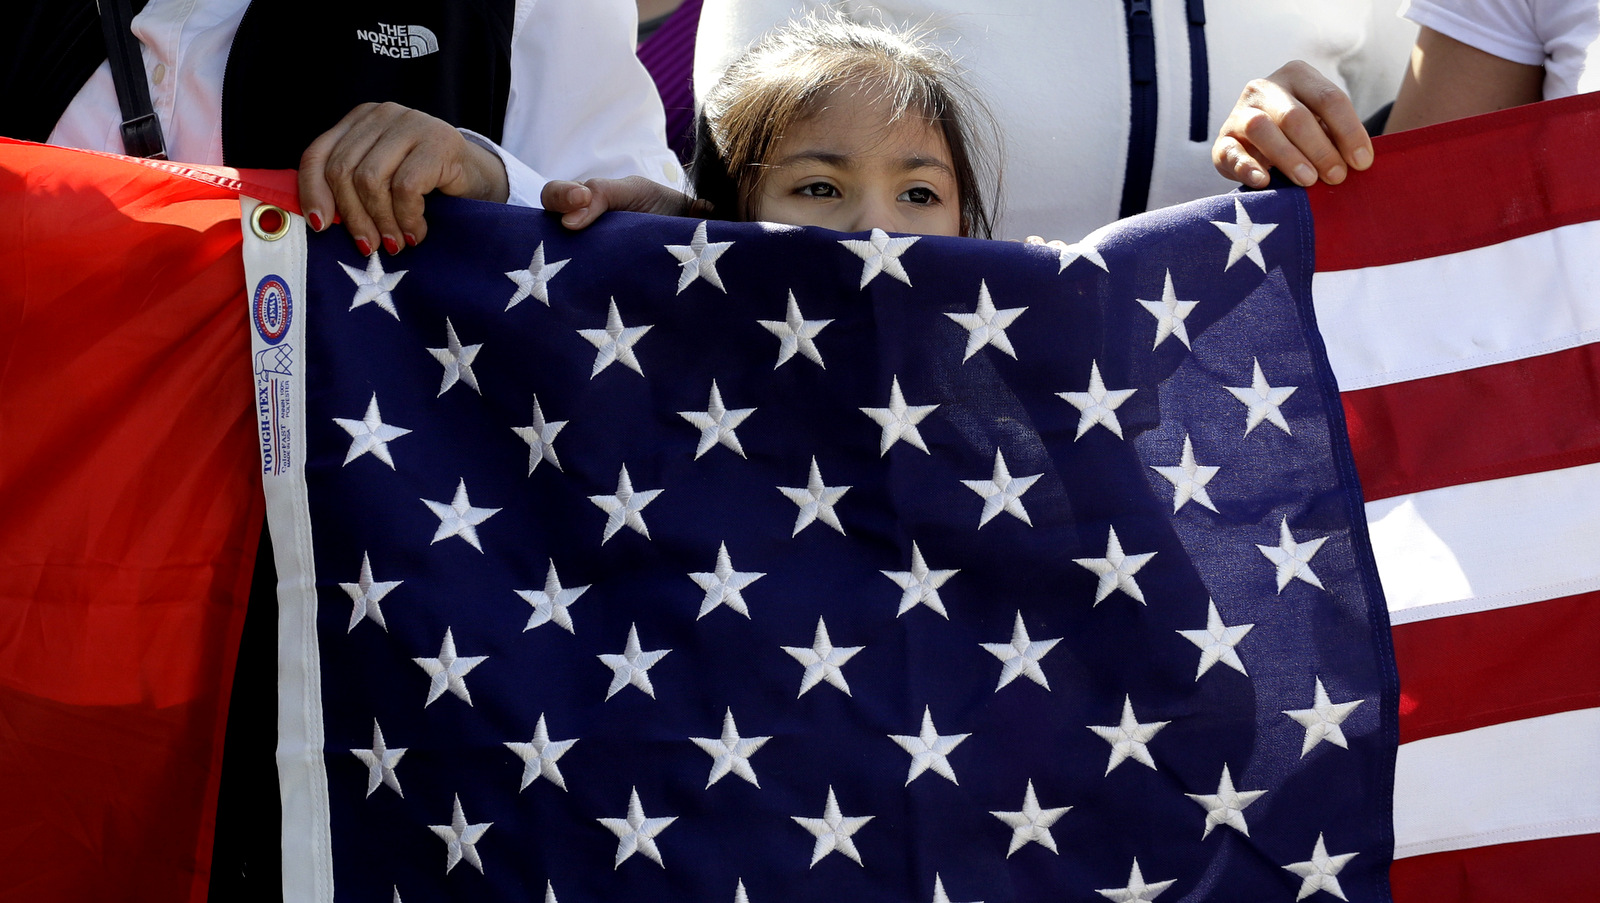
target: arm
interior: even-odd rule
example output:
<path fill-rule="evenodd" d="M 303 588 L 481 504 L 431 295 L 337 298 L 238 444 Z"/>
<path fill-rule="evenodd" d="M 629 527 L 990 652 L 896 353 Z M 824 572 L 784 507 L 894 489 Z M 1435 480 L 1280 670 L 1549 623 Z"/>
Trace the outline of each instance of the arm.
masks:
<path fill-rule="evenodd" d="M 1542 100 L 1543 68 L 1502 59 L 1425 27 L 1420 32 L 1408 69 L 1389 119 L 1387 131 L 1400 131 Z"/>

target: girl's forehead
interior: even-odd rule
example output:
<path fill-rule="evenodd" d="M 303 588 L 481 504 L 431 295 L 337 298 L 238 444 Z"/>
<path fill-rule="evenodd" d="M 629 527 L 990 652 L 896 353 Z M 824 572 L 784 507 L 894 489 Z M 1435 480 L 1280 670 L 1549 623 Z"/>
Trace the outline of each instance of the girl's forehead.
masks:
<path fill-rule="evenodd" d="M 896 151 L 913 146 L 947 159 L 949 151 L 942 129 L 915 110 L 900 110 L 879 92 L 841 87 L 818 98 L 810 114 L 793 123 L 779 139 L 787 151 L 793 152 L 796 141 L 810 145 L 824 145 L 857 153 Z"/>

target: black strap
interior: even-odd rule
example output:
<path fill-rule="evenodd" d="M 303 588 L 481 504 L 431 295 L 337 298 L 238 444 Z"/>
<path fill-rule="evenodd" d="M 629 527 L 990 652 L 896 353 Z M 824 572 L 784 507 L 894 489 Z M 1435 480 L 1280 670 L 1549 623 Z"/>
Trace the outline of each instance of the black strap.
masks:
<path fill-rule="evenodd" d="M 107 54 L 123 120 L 121 130 L 125 151 L 128 155 L 156 159 L 166 159 L 166 151 L 159 121 L 154 112 L 144 70 L 141 50 L 131 31 L 132 12 L 129 0 L 98 0 Z"/>

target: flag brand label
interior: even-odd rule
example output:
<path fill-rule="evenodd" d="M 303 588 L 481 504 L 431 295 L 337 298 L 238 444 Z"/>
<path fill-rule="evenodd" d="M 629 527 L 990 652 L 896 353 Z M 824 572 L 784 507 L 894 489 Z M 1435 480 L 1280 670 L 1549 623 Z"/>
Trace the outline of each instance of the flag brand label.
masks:
<path fill-rule="evenodd" d="M 292 449 L 293 430 L 291 425 L 293 376 L 293 348 L 286 344 L 259 351 L 255 356 L 257 418 L 261 445 L 263 474 L 280 475 L 288 472 L 293 460 Z"/>
<path fill-rule="evenodd" d="M 275 345 L 281 341 L 288 331 L 293 313 L 293 304 L 290 292 L 282 278 L 274 274 L 269 274 L 260 280 L 253 295 L 251 308 L 253 324 L 257 332 L 268 344 Z"/>

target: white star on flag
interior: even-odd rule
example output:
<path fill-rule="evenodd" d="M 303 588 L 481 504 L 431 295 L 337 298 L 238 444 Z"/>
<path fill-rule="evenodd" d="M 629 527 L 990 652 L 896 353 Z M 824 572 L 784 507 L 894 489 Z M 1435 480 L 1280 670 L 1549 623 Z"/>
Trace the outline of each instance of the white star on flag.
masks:
<path fill-rule="evenodd" d="M 906 781 L 907 786 L 925 772 L 931 770 L 954 784 L 959 784 L 947 756 L 971 734 L 939 735 L 931 718 L 931 708 L 926 706 L 919 734 L 915 736 L 899 735 L 889 735 L 890 739 L 912 756 Z"/>
<path fill-rule="evenodd" d="M 519 792 L 541 777 L 545 778 L 563 791 L 567 790 L 564 778 L 557 765 L 558 760 L 578 742 L 577 738 L 558 741 L 550 741 L 545 716 L 542 712 L 537 721 L 533 738 L 528 742 L 505 742 L 505 746 L 525 762 Z"/>
<path fill-rule="evenodd" d="M 936 872 L 932 903 L 951 903 L 943 885 L 940 875 Z"/>
<path fill-rule="evenodd" d="M 850 696 L 851 692 L 841 667 L 866 647 L 861 646 L 851 647 L 834 647 L 823 618 L 819 617 L 812 647 L 780 647 L 804 667 L 797 699 L 821 682 L 826 682 Z"/>
<path fill-rule="evenodd" d="M 458 382 L 463 383 L 482 394 L 471 365 L 482 347 L 481 343 L 468 346 L 461 345 L 450 318 L 446 317 L 447 337 L 446 347 L 425 349 L 444 367 L 441 385 L 437 395 L 441 396 Z"/>
<path fill-rule="evenodd" d="M 647 671 L 672 651 L 670 649 L 643 651 L 638 637 L 636 625 L 631 624 L 624 651 L 620 654 L 601 654 L 597 656 L 602 663 L 613 670 L 613 677 L 606 696 L 608 700 L 622 689 L 631 684 L 653 699 L 655 694 Z"/>
<path fill-rule="evenodd" d="M 742 596 L 742 590 L 766 574 L 759 572 L 738 572 L 733 570 L 725 542 L 720 544 L 714 571 L 709 573 L 699 572 L 687 575 L 705 592 L 697 619 L 702 618 L 720 605 L 725 605 L 749 619 L 749 610 Z"/>
<path fill-rule="evenodd" d="M 1124 761 L 1131 758 L 1152 769 L 1157 768 L 1146 746 L 1161 729 L 1171 722 L 1167 721 L 1140 723 L 1135 716 L 1131 704 L 1131 697 L 1125 695 L 1120 724 L 1113 726 L 1088 726 L 1088 728 L 1110 744 L 1112 749 L 1104 775 L 1109 773 Z"/>
<path fill-rule="evenodd" d="M 791 536 L 795 536 L 818 519 L 844 535 L 845 531 L 834 509 L 835 505 L 852 486 L 831 487 L 824 485 L 815 456 L 811 460 L 807 487 L 777 487 L 779 491 L 800 507 Z"/>
<path fill-rule="evenodd" d="M 734 430 L 757 409 L 726 409 L 717 384 L 713 379 L 711 386 L 707 410 L 703 412 L 695 411 L 681 411 L 676 413 L 701 431 L 695 456 L 697 460 L 717 444 L 725 446 L 741 456 L 746 457 Z"/>
<path fill-rule="evenodd" d="M 339 586 L 352 598 L 353 608 L 347 632 L 353 631 L 354 627 L 365 618 L 370 618 L 385 630 L 388 630 L 378 603 L 394 589 L 401 585 L 404 581 L 375 581 L 372 574 L 368 553 L 364 552 L 361 570 L 356 583 L 340 583 Z"/>
<path fill-rule="evenodd" d="M 464 680 L 465 675 L 486 660 L 487 656 L 458 657 L 452 630 L 448 626 L 437 657 L 416 657 L 412 659 L 430 677 L 430 686 L 424 708 L 430 705 L 448 691 L 471 706 L 472 701 Z"/>
<path fill-rule="evenodd" d="M 1001 451 L 997 448 L 991 480 L 966 480 L 960 481 L 985 500 L 980 517 L 979 528 L 985 525 L 1003 510 L 1031 527 L 1031 520 L 1022 502 L 1021 498 L 1043 474 L 1012 478 Z"/>
<path fill-rule="evenodd" d="M 1060 854 L 1049 828 L 1073 807 L 1063 807 L 1044 809 L 1040 807 L 1031 779 L 1026 788 L 1022 809 L 1018 811 L 991 811 L 991 814 L 1013 829 L 1007 858 L 1030 842 L 1039 844 L 1054 853 Z"/>
<path fill-rule="evenodd" d="M 1113 526 L 1109 530 L 1106 555 L 1102 558 L 1074 558 L 1074 562 L 1098 575 L 1099 579 L 1094 604 L 1098 604 L 1118 589 L 1142 604 L 1148 604 L 1133 576 L 1158 553 L 1125 554 Z"/>
<path fill-rule="evenodd" d="M 1095 891 L 1114 903 L 1153 903 L 1156 897 L 1173 885 L 1176 879 L 1172 879 L 1148 884 L 1142 874 L 1136 858 L 1134 858 L 1127 886 L 1120 889 L 1099 889 Z"/>
<path fill-rule="evenodd" d="M 1214 828 L 1221 826 L 1231 827 L 1248 837 L 1248 827 L 1242 811 L 1263 795 L 1267 791 L 1236 791 L 1228 767 L 1225 763 L 1216 794 L 1184 794 L 1207 811 L 1202 839 L 1207 838 Z"/>
<path fill-rule="evenodd" d="M 547 422 L 536 394 L 533 399 L 532 423 L 525 427 L 512 427 L 513 432 L 521 438 L 529 447 L 529 460 L 528 473 L 530 476 L 542 461 L 548 461 L 560 471 L 561 467 L 552 442 L 569 421 L 559 421 Z"/>
<path fill-rule="evenodd" d="M 404 796 L 394 770 L 407 750 L 403 748 L 388 748 L 378 722 L 374 718 L 373 733 L 373 746 L 369 749 L 354 748 L 350 750 L 368 769 L 368 776 L 366 796 L 370 797 L 380 785 L 389 786 L 397 795 Z"/>
<path fill-rule="evenodd" d="M 506 305 L 507 312 L 530 296 L 549 307 L 548 283 L 571 259 L 566 259 L 546 264 L 545 259 L 544 243 L 540 242 L 535 251 L 527 268 L 522 270 L 509 271 L 504 274 L 517 285 L 517 289 Z"/>
<path fill-rule="evenodd" d="M 1156 335 L 1152 349 L 1158 348 L 1169 336 L 1176 336 L 1187 348 L 1191 346 L 1185 323 L 1186 318 L 1199 302 L 1179 300 L 1176 295 L 1170 271 L 1168 270 L 1165 276 L 1162 300 L 1158 301 L 1138 299 L 1135 300 L 1157 319 Z"/>
<path fill-rule="evenodd" d="M 852 840 L 852 836 L 875 817 L 863 816 L 847 817 L 842 815 L 833 787 L 829 786 L 824 812 L 821 818 L 790 816 L 793 820 L 816 838 L 811 863 L 813 867 L 826 855 L 837 851 L 858 864 L 864 864 Z"/>
<path fill-rule="evenodd" d="M 1057 254 L 1059 262 L 1058 273 L 1063 272 L 1072 264 L 1081 259 L 1087 260 L 1103 271 L 1109 273 L 1109 268 L 1099 250 L 1099 242 L 1109 230 L 1109 227 L 1101 227 L 1076 242 L 1068 243 L 1058 239 L 1042 243 Z M 1029 243 L 1035 243 L 1030 238 Z"/>
<path fill-rule="evenodd" d="M 619 838 L 615 859 L 614 870 L 635 853 L 640 853 L 665 868 L 655 838 L 675 821 L 677 817 L 646 818 L 636 788 L 631 789 L 626 818 L 602 818 L 596 819 Z"/>
<path fill-rule="evenodd" d="M 1267 268 L 1259 244 L 1277 228 L 1277 224 L 1257 224 L 1253 222 L 1239 199 L 1235 197 L 1234 202 L 1236 222 L 1211 221 L 1231 242 L 1228 260 L 1223 268 L 1225 272 L 1241 259 L 1247 257 L 1265 273 Z"/>
<path fill-rule="evenodd" d="M 963 360 L 963 364 L 985 345 L 991 345 L 1015 359 L 1017 355 L 1005 331 L 1028 308 L 1024 307 L 996 310 L 985 280 L 981 280 L 978 302 L 974 313 L 948 313 L 944 314 L 969 332 Z"/>
<path fill-rule="evenodd" d="M 633 346 L 651 329 L 650 325 L 630 327 L 624 325 L 613 297 L 608 308 L 607 322 L 605 328 L 576 330 L 579 334 L 598 349 L 591 373 L 591 379 L 615 362 L 619 362 L 643 376 L 642 367 L 635 354 Z"/>
<path fill-rule="evenodd" d="M 1295 579 L 1300 579 L 1322 590 L 1323 586 L 1311 568 L 1309 562 L 1318 552 L 1328 537 L 1322 537 L 1301 543 L 1294 540 L 1285 517 L 1280 522 L 1280 542 L 1278 546 L 1256 545 L 1263 555 L 1276 566 L 1277 590 L 1279 594 Z"/>
<path fill-rule="evenodd" d="M 892 381 L 890 399 L 888 408 L 875 408 L 863 407 L 859 409 L 881 427 L 880 456 L 886 455 L 889 449 L 898 441 L 902 441 L 931 455 L 916 426 L 940 405 L 907 406 L 898 382 L 898 376 L 893 376 Z"/>
<path fill-rule="evenodd" d="M 390 273 L 385 273 L 378 251 L 373 251 L 368 258 L 368 265 L 364 271 L 340 262 L 341 267 L 355 283 L 356 289 L 349 311 L 369 303 L 373 303 L 399 320 L 391 293 L 408 271 L 403 270 Z"/>
<path fill-rule="evenodd" d="M 716 262 L 735 242 L 708 242 L 707 223 L 702 220 L 697 226 L 689 245 L 668 245 L 664 246 L 680 264 L 681 270 L 676 293 L 683 291 L 699 277 L 725 293 L 725 288 L 716 269 Z"/>
<path fill-rule="evenodd" d="M 419 499 L 441 520 L 430 545 L 453 536 L 458 536 L 479 551 L 483 552 L 475 528 L 502 509 L 496 508 L 478 508 L 471 505 L 463 479 L 459 480 L 453 500 L 449 504 L 425 499 Z"/>
<path fill-rule="evenodd" d="M 853 239 L 840 240 L 840 244 L 865 261 L 859 286 L 863 290 L 879 273 L 885 273 L 909 286 L 911 282 L 899 257 L 919 240 L 919 236 L 907 236 L 892 238 L 883 229 L 873 228 L 867 240 Z"/>
<path fill-rule="evenodd" d="M 959 569 L 931 570 L 927 566 L 918 546 L 914 540 L 912 552 L 911 570 L 906 572 L 880 571 L 902 588 L 903 592 L 897 616 L 903 615 L 918 604 L 924 604 L 947 620 L 949 616 L 938 594 L 938 589 L 955 574 L 959 573 Z"/>
<path fill-rule="evenodd" d="M 493 823 L 467 824 L 458 794 L 455 795 L 451 824 L 447 825 L 431 825 L 427 827 L 447 843 L 447 874 L 463 859 L 483 873 L 483 866 L 475 845 Z"/>
<path fill-rule="evenodd" d="M 1062 638 L 1033 641 L 1025 626 L 1019 609 L 1015 617 L 1012 637 L 1009 643 L 982 643 L 982 647 L 998 658 L 1003 663 L 995 693 L 1019 676 L 1025 676 L 1048 691 L 1050 687 L 1040 665 L 1041 660 Z"/>
<path fill-rule="evenodd" d="M 1151 466 L 1153 470 L 1172 484 L 1175 490 L 1173 512 L 1177 513 L 1188 501 L 1193 501 L 1213 511 L 1217 511 L 1206 490 L 1207 484 L 1220 472 L 1220 467 L 1199 465 L 1195 459 L 1190 435 L 1185 434 L 1182 455 L 1179 463 L 1175 466 Z"/>
<path fill-rule="evenodd" d="M 750 903 L 750 902 L 741 878 L 737 882 L 734 903 Z"/>
<path fill-rule="evenodd" d="M 547 575 L 543 590 L 514 590 L 516 594 L 534 608 L 523 631 L 531 630 L 551 621 L 575 635 L 575 629 L 568 609 L 591 586 L 562 587 L 552 558 L 548 563 Z"/>
<path fill-rule="evenodd" d="M 1324 740 L 1342 748 L 1348 748 L 1348 743 L 1341 726 L 1353 711 L 1366 700 L 1361 699 L 1340 703 L 1332 703 L 1319 677 L 1315 678 L 1314 700 L 1311 708 L 1299 710 L 1287 710 L 1283 712 L 1305 728 L 1302 752 L 1302 758 Z"/>
<path fill-rule="evenodd" d="M 1207 627 L 1202 630 L 1181 630 L 1175 631 L 1200 648 L 1201 652 L 1196 678 L 1196 682 L 1215 664 L 1220 662 L 1248 676 L 1246 669 L 1235 648 L 1245 635 L 1253 628 L 1254 624 L 1228 626 L 1222 620 L 1214 601 L 1208 599 Z"/>
<path fill-rule="evenodd" d="M 387 446 L 388 442 L 408 434 L 412 431 L 383 423 L 380 414 L 375 392 L 373 393 L 363 419 L 332 418 L 334 422 L 351 435 L 352 441 L 344 462 L 345 466 L 368 452 L 394 470 L 395 466 Z"/>
<path fill-rule="evenodd" d="M 774 369 L 780 367 L 798 353 L 825 369 L 825 365 L 814 341 L 823 328 L 834 320 L 805 320 L 791 290 L 788 294 L 785 321 L 758 320 L 757 322 L 780 340 L 780 347 Z"/>
<path fill-rule="evenodd" d="M 617 489 L 614 494 L 590 496 L 589 500 L 609 516 L 603 532 L 602 545 L 625 526 L 649 539 L 649 533 L 642 516 L 642 510 L 664 491 L 660 489 L 641 491 L 635 491 L 624 464 L 619 473 Z"/>
<path fill-rule="evenodd" d="M 1296 901 L 1302 900 L 1320 891 L 1325 891 L 1342 900 L 1347 899 L 1336 877 L 1339 873 L 1358 853 L 1349 853 L 1330 856 L 1326 851 L 1323 834 L 1319 833 L 1310 860 L 1287 865 L 1282 867 L 1302 879 L 1302 884 L 1298 891 Z"/>
<path fill-rule="evenodd" d="M 734 774 L 759 788 L 757 777 L 749 761 L 750 757 L 771 739 L 771 736 L 741 738 L 730 707 L 725 712 L 720 738 L 689 738 L 695 745 L 712 757 L 713 761 L 706 786 L 708 788 L 730 773 Z"/>
<path fill-rule="evenodd" d="M 1103 426 L 1120 439 L 1123 435 L 1115 410 L 1136 393 L 1135 389 L 1107 390 L 1105 386 L 1096 361 L 1092 361 L 1088 389 L 1084 392 L 1064 392 L 1056 393 L 1058 397 L 1070 403 L 1081 412 L 1075 439 L 1080 438 L 1097 424 Z"/>
<path fill-rule="evenodd" d="M 1279 407 L 1297 390 L 1296 386 L 1273 387 L 1266 381 L 1258 359 L 1253 359 L 1253 372 L 1252 385 L 1248 387 L 1225 387 L 1235 398 L 1247 407 L 1247 422 L 1244 435 L 1248 436 L 1253 429 L 1265 420 L 1280 428 L 1286 435 L 1293 435 Z"/>

